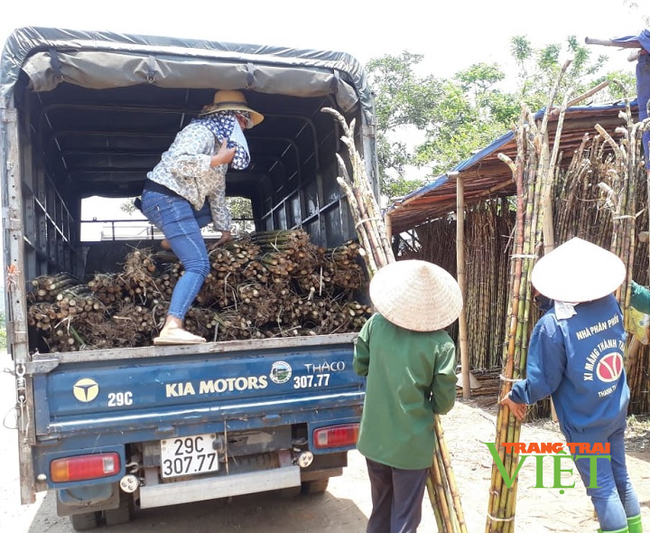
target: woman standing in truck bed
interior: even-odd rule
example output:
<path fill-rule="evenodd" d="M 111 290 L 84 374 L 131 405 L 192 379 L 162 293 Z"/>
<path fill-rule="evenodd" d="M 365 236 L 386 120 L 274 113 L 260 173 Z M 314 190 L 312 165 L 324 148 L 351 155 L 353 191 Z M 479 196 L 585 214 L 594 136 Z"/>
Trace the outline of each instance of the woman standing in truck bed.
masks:
<path fill-rule="evenodd" d="M 153 340 L 155 345 L 196 344 L 205 342 L 204 338 L 186 331 L 183 326 L 185 316 L 211 268 L 201 230 L 211 219 L 216 230 L 222 233 L 217 245 L 231 240 L 231 218 L 225 198 L 226 174 L 228 168 L 246 169 L 250 162 L 250 154 L 243 130 L 251 128 L 263 121 L 264 116 L 248 107 L 244 94 L 240 91 L 222 90 L 216 92 L 212 104 L 204 107 L 199 116 L 178 133 L 168 150 L 162 154 L 161 160 L 147 175 L 141 202 L 142 212 L 152 224 L 162 231 L 169 246 L 183 264 L 184 272 L 174 288 L 166 320 L 159 336 Z"/>

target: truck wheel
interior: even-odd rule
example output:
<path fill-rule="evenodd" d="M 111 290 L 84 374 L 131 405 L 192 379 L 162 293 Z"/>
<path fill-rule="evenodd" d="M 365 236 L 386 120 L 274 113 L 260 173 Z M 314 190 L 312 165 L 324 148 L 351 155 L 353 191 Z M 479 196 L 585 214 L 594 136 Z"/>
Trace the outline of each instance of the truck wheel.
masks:
<path fill-rule="evenodd" d="M 320 494 L 326 491 L 329 482 L 329 478 L 322 479 L 302 482 L 302 493 L 306 495 Z"/>
<path fill-rule="evenodd" d="M 131 495 L 128 495 L 121 491 L 120 492 L 120 506 L 116 509 L 105 510 L 104 514 L 106 525 L 110 526 L 128 523 L 132 520 L 133 501 Z"/>
<path fill-rule="evenodd" d="M 100 512 L 92 512 L 88 513 L 84 513 L 69 516 L 74 530 L 79 531 L 85 531 L 97 528 L 99 523 Z"/>

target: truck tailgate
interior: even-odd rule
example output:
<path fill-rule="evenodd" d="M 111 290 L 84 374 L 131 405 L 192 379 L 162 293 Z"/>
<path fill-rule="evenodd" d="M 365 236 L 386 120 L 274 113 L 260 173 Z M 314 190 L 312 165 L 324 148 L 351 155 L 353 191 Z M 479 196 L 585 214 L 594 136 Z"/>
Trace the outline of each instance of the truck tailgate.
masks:
<path fill-rule="evenodd" d="M 55 361 L 48 357 L 53 370 L 35 375 L 34 386 L 37 436 L 44 439 L 71 432 L 109 433 L 158 428 L 184 423 L 272 417 L 282 412 L 284 417 L 332 407 L 359 406 L 363 400 L 363 380 L 355 375 L 352 368 L 354 334 L 343 334 L 315 337 L 210 343 L 198 346 L 166 347 L 54 354 Z"/>

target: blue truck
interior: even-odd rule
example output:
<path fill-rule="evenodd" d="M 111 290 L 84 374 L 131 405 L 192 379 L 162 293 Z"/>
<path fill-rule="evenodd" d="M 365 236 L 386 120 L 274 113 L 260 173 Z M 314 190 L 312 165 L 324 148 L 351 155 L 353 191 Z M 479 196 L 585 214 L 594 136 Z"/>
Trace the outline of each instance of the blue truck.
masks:
<path fill-rule="evenodd" d="M 341 475 L 356 441 L 365 385 L 352 371 L 354 333 L 209 342 L 192 346 L 141 347 L 60 351 L 43 350 L 35 341 L 26 320 L 31 279 L 67 271 L 84 280 L 98 264 L 110 269 L 123 246 L 143 244 L 107 239 L 86 243 L 82 238 L 82 202 L 89 197 L 128 199 L 138 196 L 147 174 L 178 132 L 220 88 L 244 90 L 250 105 L 267 117 L 248 137 L 252 162 L 248 170 L 228 173 L 227 195 L 249 199 L 255 231 L 303 228 L 317 246 L 335 247 L 356 236 L 348 204 L 337 183 L 339 157 L 351 168 L 336 118 L 322 108 L 336 109 L 348 122 L 355 121 L 355 145 L 363 158 L 373 190 L 378 191 L 372 95 L 362 66 L 347 53 L 149 36 L 28 27 L 15 29 L 5 44 L 0 64 L 0 137 L 7 337 L 14 364 L 22 504 L 34 502 L 37 491 L 56 491 L 58 515 L 70 516 L 73 529 L 82 530 L 130 521 L 134 509 L 151 508 L 257 492 L 301 487 L 302 493 L 324 492 L 330 477 Z"/>

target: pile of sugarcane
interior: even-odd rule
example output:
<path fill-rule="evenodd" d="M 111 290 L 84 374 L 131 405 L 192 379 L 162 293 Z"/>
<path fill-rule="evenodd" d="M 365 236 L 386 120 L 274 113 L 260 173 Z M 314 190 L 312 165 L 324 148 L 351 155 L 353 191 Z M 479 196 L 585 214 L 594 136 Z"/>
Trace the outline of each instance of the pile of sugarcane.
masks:
<path fill-rule="evenodd" d="M 531 112 L 523 106 L 516 135 L 517 143 L 516 163 L 501 154 L 500 158 L 510 166 L 517 191 L 515 235 L 510 264 L 509 296 L 510 300 L 502 369 L 502 382 L 499 398 L 506 396 L 510 392 L 513 382 L 526 376 L 527 351 L 531 325 L 532 286 L 529 279 L 537 256 L 542 254 L 542 243 L 554 242 L 553 236 L 546 233 L 545 218 L 552 192 L 553 172 L 557 158 L 566 101 L 562 109 L 558 122 L 553 150 L 548 145 L 548 122 L 560 79 L 550 94 L 550 102 L 540 124 L 537 124 Z M 506 451 L 503 443 L 519 442 L 521 424 L 506 406 L 500 406 L 497 417 L 495 444 L 506 473 L 513 481 L 510 486 L 506 485 L 503 474 L 493 462 L 486 523 L 486 533 L 515 533 L 515 517 L 518 455 L 514 450 Z"/>
<path fill-rule="evenodd" d="M 512 230 L 514 223 L 514 215 L 506 198 L 498 198 L 484 201 L 466 208 L 464 250 L 465 258 L 466 284 L 464 305 L 468 324 L 468 350 L 471 368 L 480 371 L 493 370 L 501 367 L 502 351 L 507 309 L 507 284 Z M 414 228 L 420 247 L 416 250 L 402 252 L 402 258 L 422 259 L 435 263 L 455 275 L 456 271 L 456 223 L 447 217 Z M 458 326 L 457 321 L 447 329 L 452 338 L 456 338 Z"/>
<path fill-rule="evenodd" d="M 358 331 L 371 313 L 370 307 L 355 300 L 366 282 L 366 277 L 359 261 L 360 244 L 351 240 L 331 250 L 315 246 L 303 229 L 253 233 L 221 246 L 211 243 L 206 246 L 211 264 L 210 272 L 185 320 L 185 328 L 212 341 L 340 333 Z M 28 323 L 38 340 L 40 351 L 67 351 L 83 349 L 99 349 L 151 345 L 163 324 L 173 289 L 183 272 L 183 265 L 150 248 L 135 249 L 127 255 L 121 272 L 96 274 L 84 284 L 69 274 L 38 277 L 32 281 L 33 290 L 29 293 Z"/>
<path fill-rule="evenodd" d="M 355 223 L 370 279 L 382 267 L 396 260 L 389 242 L 384 222 L 367 178 L 364 163 L 354 144 L 353 137 L 355 124 L 354 120 L 348 125 L 343 116 L 332 108 L 323 108 L 322 111 L 332 114 L 340 124 L 344 134 L 341 139 L 346 146 L 352 163 L 353 176 L 351 178 L 342 158 L 337 154 L 340 174 L 338 181 L 349 202 L 352 216 Z M 451 463 L 450 457 L 439 415 L 434 414 L 434 426 L 436 442 L 432 466 L 427 479 L 427 489 L 435 515 L 439 532 L 446 533 L 466 533 L 467 529 L 460 498 Z"/>
<path fill-rule="evenodd" d="M 510 390 L 512 383 L 525 375 L 531 293 L 529 279 L 538 245 L 541 219 L 538 215 L 540 207 L 541 180 L 537 179 L 537 167 L 539 158 L 534 143 L 529 141 L 532 134 L 526 135 L 524 125 L 528 119 L 531 128 L 537 129 L 530 114 L 523 111 L 517 138 L 517 165 L 509 160 L 517 188 L 517 216 L 514 247 L 511 262 L 509 289 L 510 300 L 501 388 L 499 398 L 505 396 Z M 493 464 L 486 525 L 486 533 L 514 532 L 517 480 L 515 475 L 511 487 L 507 487 L 497 467 Z M 504 450 L 503 442 L 519 442 L 520 424 L 507 408 L 499 407 L 495 442 L 498 448 L 500 458 L 508 475 L 512 475 L 517 465 L 518 454 Z"/>

